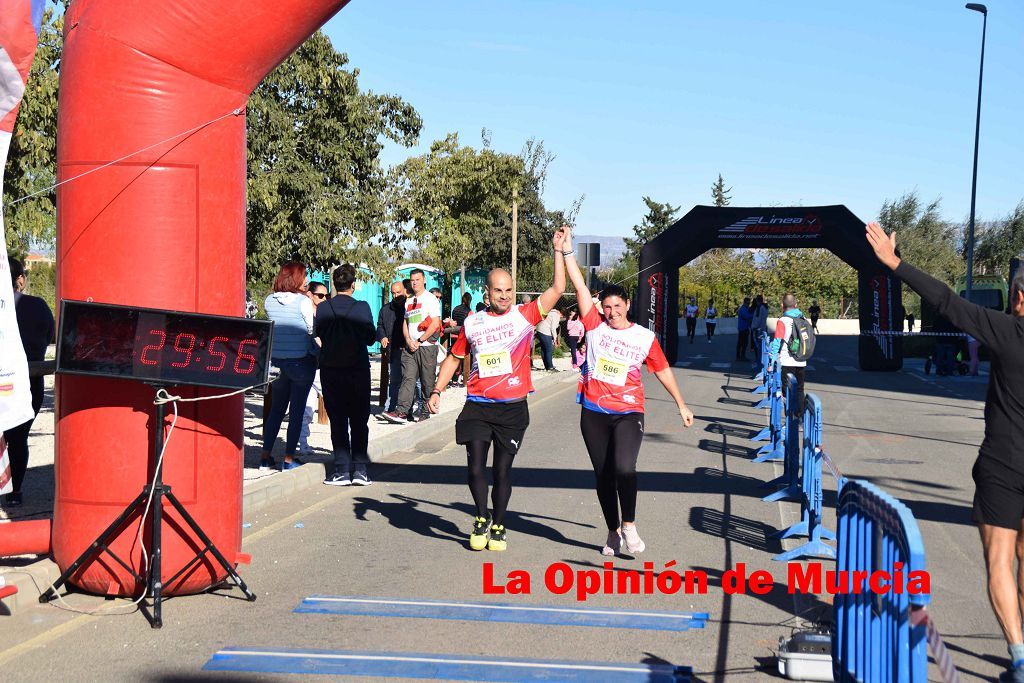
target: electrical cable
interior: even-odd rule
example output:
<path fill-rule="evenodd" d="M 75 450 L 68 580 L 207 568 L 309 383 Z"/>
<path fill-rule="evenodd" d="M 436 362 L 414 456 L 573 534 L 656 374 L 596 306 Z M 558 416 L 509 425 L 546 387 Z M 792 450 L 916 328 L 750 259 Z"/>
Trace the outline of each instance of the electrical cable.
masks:
<path fill-rule="evenodd" d="M 192 402 L 230 397 L 247 391 L 265 386 L 268 383 L 261 383 L 224 394 L 191 398 L 185 398 L 171 394 L 163 388 L 159 388 L 153 403 L 157 405 L 171 403 L 174 414 L 171 424 L 164 438 L 162 447 L 153 474 L 153 479 L 149 481 L 149 493 L 145 507 L 139 521 L 139 526 L 135 541 L 142 554 L 142 564 L 144 568 L 140 575 L 146 577 L 150 570 L 150 559 L 146 551 L 142 536 L 155 494 L 155 474 L 161 470 L 168 443 L 178 420 L 177 402 Z M 79 608 L 67 603 L 51 582 L 44 591 L 40 589 L 39 583 L 33 573 L 23 570 L 6 570 L 0 574 L 0 578 L 8 574 L 25 574 L 29 576 L 40 595 L 51 591 L 56 597 L 56 603 L 60 609 L 90 616 L 120 616 L 134 613 L 147 595 L 147 590 L 143 590 L 139 597 L 128 604 L 118 604 L 91 610 Z M 126 611 L 112 611 L 121 610 L 128 607 L 133 608 Z"/>

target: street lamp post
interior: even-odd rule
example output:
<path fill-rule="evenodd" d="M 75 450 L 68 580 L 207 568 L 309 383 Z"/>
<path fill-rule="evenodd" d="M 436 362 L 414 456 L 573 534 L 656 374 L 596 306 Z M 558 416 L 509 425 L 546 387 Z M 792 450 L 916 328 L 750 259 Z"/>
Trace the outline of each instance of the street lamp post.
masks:
<path fill-rule="evenodd" d="M 977 3 L 967 3 L 966 8 L 970 10 L 980 12 L 983 16 L 983 29 L 980 66 L 974 151 L 970 213 L 967 255 L 966 298 L 971 301 L 973 282 L 973 264 L 975 233 L 975 216 L 978 158 L 982 88 L 984 60 L 985 37 L 987 26 L 987 9 L 985 5 Z"/>

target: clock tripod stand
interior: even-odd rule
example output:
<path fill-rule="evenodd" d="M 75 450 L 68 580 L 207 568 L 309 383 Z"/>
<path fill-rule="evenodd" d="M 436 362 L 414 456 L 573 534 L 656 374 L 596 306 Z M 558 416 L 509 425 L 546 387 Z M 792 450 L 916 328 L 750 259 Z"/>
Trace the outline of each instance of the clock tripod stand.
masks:
<path fill-rule="evenodd" d="M 154 445 L 151 457 L 153 479 L 105 530 L 61 575 L 39 598 L 40 603 L 46 603 L 58 597 L 58 591 L 83 565 L 105 553 L 130 573 L 138 584 L 143 584 L 143 600 L 148 597 L 152 605 L 152 613 L 145 616 L 153 629 L 162 628 L 162 602 L 167 599 L 163 594 L 164 585 L 161 578 L 163 504 L 165 500 L 176 510 L 186 528 L 191 529 L 202 545 L 193 558 L 166 582 L 171 585 L 198 564 L 209 554 L 250 602 L 257 600 L 234 568 L 172 492 L 171 487 L 163 483 L 162 476 L 163 463 L 161 456 L 165 441 L 164 432 L 165 402 L 155 400 Z M 149 537 L 150 560 L 147 575 L 140 574 L 110 549 L 110 545 L 136 517 L 141 518 L 145 513 L 148 518 L 140 521 L 148 531 Z M 146 382 L 155 389 L 155 397 L 168 385 Z M 151 509 L 146 513 L 147 504 Z"/>

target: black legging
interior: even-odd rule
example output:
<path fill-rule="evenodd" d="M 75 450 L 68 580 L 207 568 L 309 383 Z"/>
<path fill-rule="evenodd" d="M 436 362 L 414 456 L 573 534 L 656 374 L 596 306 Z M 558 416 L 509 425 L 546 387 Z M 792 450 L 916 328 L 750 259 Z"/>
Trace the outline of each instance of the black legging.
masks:
<path fill-rule="evenodd" d="M 494 456 L 492 469 L 493 485 L 491 494 L 494 524 L 502 525 L 511 495 L 511 469 L 515 453 L 501 446 L 499 441 L 494 442 Z M 466 443 L 468 462 L 468 482 L 477 510 L 477 517 L 487 517 L 487 500 L 488 484 L 486 470 L 488 449 L 491 444 L 486 441 L 471 441 Z"/>
<path fill-rule="evenodd" d="M 620 527 L 619 509 L 621 505 L 621 522 L 635 522 L 637 491 L 637 480 L 636 467 L 644 429 L 644 413 L 610 414 L 600 413 L 583 408 L 581 412 L 581 431 L 591 459 L 596 478 L 596 489 L 608 530 L 612 531 Z"/>
<path fill-rule="evenodd" d="M 687 335 L 691 343 L 694 341 L 696 330 L 696 322 L 697 322 L 695 317 L 686 317 L 686 323 Z"/>
<path fill-rule="evenodd" d="M 6 430 L 3 434 L 7 443 L 9 460 L 11 466 L 13 487 L 12 492 L 16 493 L 20 492 L 28 468 L 29 456 L 29 450 L 28 441 L 34 419 L 41 409 L 44 396 L 44 380 L 42 376 L 30 377 L 30 386 L 33 417 L 27 421 L 10 429 Z"/>
<path fill-rule="evenodd" d="M 583 338 L 570 335 L 566 335 L 566 340 L 569 347 L 573 366 L 577 365 L 578 346 L 582 343 Z"/>
<path fill-rule="evenodd" d="M 706 327 L 707 339 L 711 340 L 714 335 L 717 325 L 717 321 L 706 321 Z"/>

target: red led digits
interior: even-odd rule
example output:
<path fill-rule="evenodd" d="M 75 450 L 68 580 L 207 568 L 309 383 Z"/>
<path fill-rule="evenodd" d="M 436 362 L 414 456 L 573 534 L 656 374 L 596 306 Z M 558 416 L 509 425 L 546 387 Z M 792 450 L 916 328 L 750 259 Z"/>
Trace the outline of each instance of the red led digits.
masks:
<path fill-rule="evenodd" d="M 156 352 L 160 352 L 166 344 L 166 333 L 160 330 L 154 330 L 149 330 L 149 334 L 155 336 L 159 337 L 159 342 L 155 344 L 150 344 L 145 346 L 140 357 L 140 362 L 147 365 L 158 365 L 158 360 L 151 360 L 147 358 L 147 353 L 151 350 Z"/>
<path fill-rule="evenodd" d="M 173 346 L 174 350 L 185 355 L 184 360 L 170 363 L 171 367 L 183 368 L 188 366 L 191 359 L 196 340 L 195 335 L 188 333 L 179 333 L 175 338 Z M 181 343 L 183 338 L 186 338 L 187 347 L 183 348 L 184 344 Z"/>
<path fill-rule="evenodd" d="M 251 345 L 258 348 L 259 341 L 255 340 L 245 340 L 240 342 L 239 347 L 238 357 L 235 362 L 234 367 L 235 372 L 239 374 L 251 374 L 254 370 L 256 366 L 256 359 L 254 355 L 244 353 L 244 349 L 246 345 Z M 240 363 L 244 360 L 248 362 L 248 369 L 240 368 Z"/>
<path fill-rule="evenodd" d="M 222 351 L 215 350 L 215 345 L 218 341 L 223 342 L 227 342 L 229 341 L 228 337 L 216 336 L 210 339 L 208 351 L 211 355 L 219 357 L 219 364 L 213 364 L 206 366 L 205 370 L 215 371 L 219 371 L 223 369 L 225 365 L 227 357 L 227 354 Z"/>

